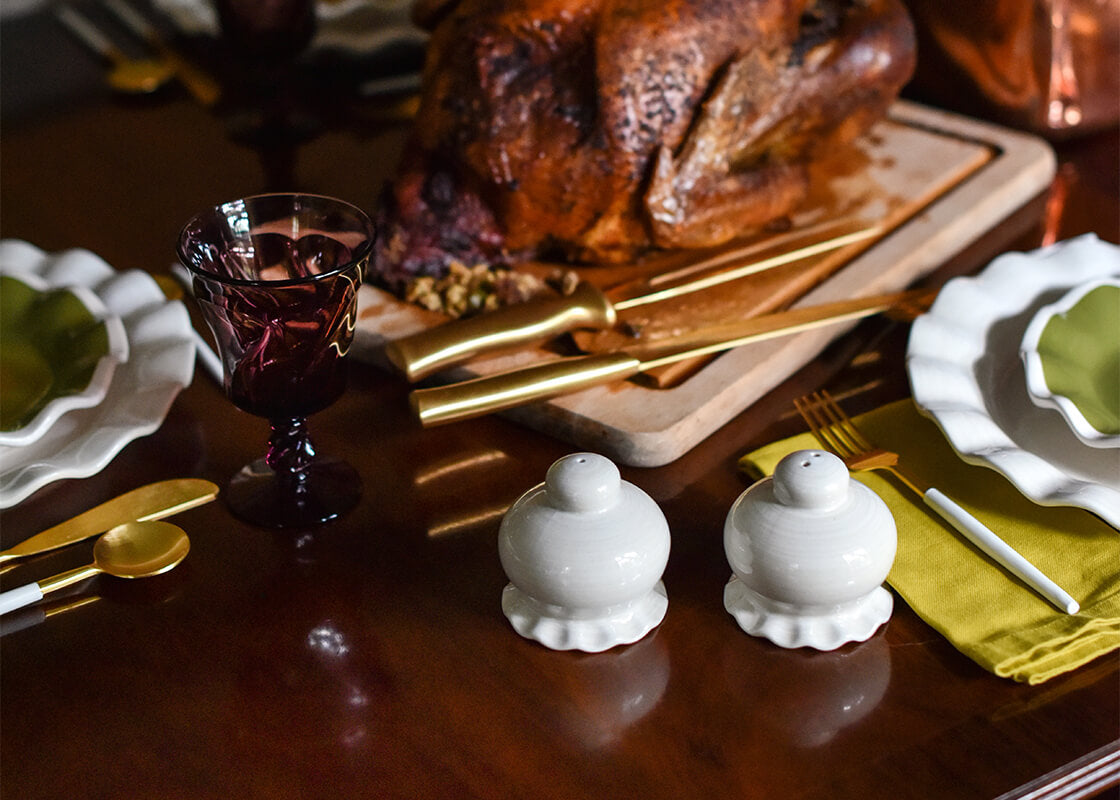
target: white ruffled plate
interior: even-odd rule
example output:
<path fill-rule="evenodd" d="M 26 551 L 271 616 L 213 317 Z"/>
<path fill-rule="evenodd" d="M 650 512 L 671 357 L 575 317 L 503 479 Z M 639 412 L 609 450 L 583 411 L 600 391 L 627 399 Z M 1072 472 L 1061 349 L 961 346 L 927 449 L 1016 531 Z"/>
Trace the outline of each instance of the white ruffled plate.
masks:
<path fill-rule="evenodd" d="M 43 405 L 27 423 L 18 428 L 0 432 L 0 446 L 18 447 L 27 445 L 42 437 L 58 418 L 70 410 L 95 406 L 103 400 L 108 390 L 117 366 L 127 361 L 129 348 L 123 323 L 117 315 L 110 312 L 98 297 L 84 286 L 55 287 L 36 275 L 11 273 L 0 262 L 0 274 L 14 278 L 37 292 L 42 293 L 61 288 L 73 295 L 89 312 L 93 320 L 105 327 L 107 344 L 105 354 L 98 360 L 88 383 L 78 391 L 56 395 Z"/>
<path fill-rule="evenodd" d="M 86 477 L 100 472 L 126 443 L 158 429 L 176 395 L 192 380 L 194 352 L 189 315 L 181 302 L 168 301 L 151 276 L 139 271 L 118 272 L 93 253 L 78 249 L 49 254 L 21 240 L 4 240 L 0 242 L 0 266 L 10 274 L 35 274 L 52 286 L 85 286 L 123 323 L 130 351 L 128 361 L 118 366 L 103 400 L 95 407 L 72 410 L 61 416 L 39 440 L 21 447 L 0 447 L 0 508 L 13 506 L 46 484 L 64 478 Z"/>
<path fill-rule="evenodd" d="M 1017 354 L 1027 326 L 1040 308 L 1057 300 L 1074 286 L 1096 278 L 1120 274 L 1120 248 L 1089 234 L 1036 251 L 1001 255 L 975 277 L 956 278 L 945 285 L 929 312 L 915 321 L 910 335 L 906 363 L 914 399 L 919 409 L 936 422 L 959 455 L 967 462 L 990 467 L 1005 475 L 1023 494 L 1042 505 L 1080 507 L 1093 512 L 1120 529 L 1120 450 L 1087 448 L 1076 436 L 1056 410 L 1035 406 L 1027 391 L 1024 367 Z"/>

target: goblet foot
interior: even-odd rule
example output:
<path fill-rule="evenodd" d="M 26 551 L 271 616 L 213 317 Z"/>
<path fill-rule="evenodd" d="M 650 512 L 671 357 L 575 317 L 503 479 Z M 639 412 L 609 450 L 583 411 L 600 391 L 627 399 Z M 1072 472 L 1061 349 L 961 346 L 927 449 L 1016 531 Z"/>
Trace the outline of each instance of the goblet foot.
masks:
<path fill-rule="evenodd" d="M 308 527 L 339 518 L 354 508 L 361 496 L 361 480 L 356 470 L 345 462 L 334 459 L 317 459 L 303 470 L 301 478 L 296 482 L 290 475 L 273 471 L 262 458 L 241 469 L 231 480 L 225 493 L 226 502 L 235 516 L 247 522 L 264 527 L 291 528 Z"/>

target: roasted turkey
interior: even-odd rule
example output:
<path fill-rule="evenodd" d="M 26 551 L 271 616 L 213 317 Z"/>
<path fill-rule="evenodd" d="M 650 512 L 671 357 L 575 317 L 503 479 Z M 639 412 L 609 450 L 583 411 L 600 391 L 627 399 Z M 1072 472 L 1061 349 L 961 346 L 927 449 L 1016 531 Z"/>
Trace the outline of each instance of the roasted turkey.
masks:
<path fill-rule="evenodd" d="M 915 68 L 913 27 L 899 0 L 420 0 L 413 15 L 431 30 L 421 101 L 410 142 L 383 200 L 382 236 L 373 269 L 382 283 L 399 290 L 415 275 L 442 275 L 454 261 L 466 265 L 544 258 L 617 263 L 652 248 L 690 248 L 716 245 L 788 215 L 807 195 L 807 163 L 866 132 L 885 112 Z"/>

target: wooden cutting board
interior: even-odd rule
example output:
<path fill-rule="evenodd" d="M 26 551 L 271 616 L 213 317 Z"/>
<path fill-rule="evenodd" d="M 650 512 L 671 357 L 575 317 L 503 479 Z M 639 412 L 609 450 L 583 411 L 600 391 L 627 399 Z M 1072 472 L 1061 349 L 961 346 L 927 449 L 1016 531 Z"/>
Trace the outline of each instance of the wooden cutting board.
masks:
<path fill-rule="evenodd" d="M 847 169 L 828 168 L 816 175 L 813 198 L 794 219 L 798 226 L 849 214 L 886 222 L 889 233 L 869 246 L 857 246 L 683 299 L 642 309 L 643 336 L 667 335 L 682 328 L 762 313 L 791 305 L 796 307 L 902 289 L 958 253 L 1048 186 L 1055 172 L 1055 158 L 1047 143 L 1036 137 L 901 100 L 860 145 Z M 675 460 L 813 359 L 829 342 L 851 327 L 849 323 L 738 348 L 705 364 L 684 378 L 678 375 L 660 382 L 624 381 L 504 412 L 509 418 L 629 466 L 658 466 Z M 378 289 L 364 285 L 359 296 L 359 318 L 353 352 L 357 359 L 384 364 L 381 348 L 386 341 L 444 322 L 446 317 L 403 302 Z M 556 355 L 537 348 L 476 361 L 448 373 L 447 380 L 492 373 L 536 363 Z M 613 278 L 590 271 L 585 277 L 604 286 Z"/>

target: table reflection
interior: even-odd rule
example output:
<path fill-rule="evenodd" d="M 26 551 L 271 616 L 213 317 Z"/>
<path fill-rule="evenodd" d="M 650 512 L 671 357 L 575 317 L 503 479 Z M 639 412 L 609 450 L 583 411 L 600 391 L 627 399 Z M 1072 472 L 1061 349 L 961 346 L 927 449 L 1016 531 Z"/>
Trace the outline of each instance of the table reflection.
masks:
<path fill-rule="evenodd" d="M 542 670 L 548 670 L 556 676 L 555 696 L 549 705 L 550 715 L 548 723 L 579 749 L 589 751 L 604 749 L 618 743 L 630 728 L 648 716 L 662 699 L 670 680 L 671 666 L 666 640 L 655 631 L 634 644 L 595 654 L 580 655 L 555 653 L 533 645 L 540 653 L 532 660 Z"/>
<path fill-rule="evenodd" d="M 891 678 L 891 651 L 881 632 L 864 643 L 848 645 L 832 652 L 820 652 L 803 648 L 792 651 L 770 646 L 758 661 L 761 668 L 747 676 L 735 670 L 736 659 L 728 657 L 724 663 L 728 692 L 752 709 L 750 725 L 759 726 L 797 748 L 814 749 L 830 744 L 846 729 L 852 728 L 871 714 L 886 694 Z"/>

